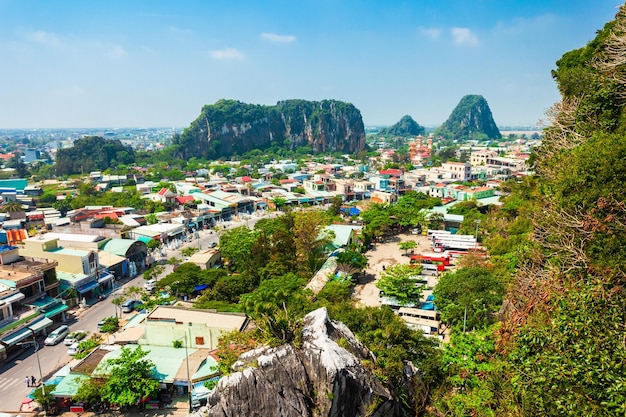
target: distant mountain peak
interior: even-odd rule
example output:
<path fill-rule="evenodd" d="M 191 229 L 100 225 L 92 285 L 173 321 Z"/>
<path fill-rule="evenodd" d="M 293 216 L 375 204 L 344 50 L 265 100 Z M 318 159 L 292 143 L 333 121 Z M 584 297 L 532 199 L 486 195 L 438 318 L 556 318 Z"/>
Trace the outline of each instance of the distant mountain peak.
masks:
<path fill-rule="evenodd" d="M 401 118 L 399 122 L 389 127 L 380 130 L 378 134 L 385 136 L 416 136 L 425 134 L 425 129 L 422 125 L 421 127 L 410 115 L 406 115 Z"/>
<path fill-rule="evenodd" d="M 490 139 L 500 139 L 502 136 L 494 120 L 490 109 L 484 97 L 480 95 L 467 95 L 462 98 L 449 117 L 436 131 L 436 133 L 450 139 L 458 140 L 475 138 L 483 135 Z"/>

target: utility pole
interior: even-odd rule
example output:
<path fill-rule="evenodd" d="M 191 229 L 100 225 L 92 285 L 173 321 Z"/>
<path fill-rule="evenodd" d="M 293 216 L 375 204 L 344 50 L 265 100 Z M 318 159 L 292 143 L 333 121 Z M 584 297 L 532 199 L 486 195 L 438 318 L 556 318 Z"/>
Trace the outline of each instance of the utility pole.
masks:
<path fill-rule="evenodd" d="M 35 331 L 29 327 L 28 326 L 28 330 L 30 330 L 32 337 L 34 345 L 37 363 L 39 372 L 40 380 L 41 387 L 42 399 L 45 399 L 45 385 L 43 380 L 43 376 L 41 366 L 39 354 L 38 355 L 39 346 L 36 340 L 35 335 Z M 45 404 L 45 408 L 47 412 L 47 404 Z"/>

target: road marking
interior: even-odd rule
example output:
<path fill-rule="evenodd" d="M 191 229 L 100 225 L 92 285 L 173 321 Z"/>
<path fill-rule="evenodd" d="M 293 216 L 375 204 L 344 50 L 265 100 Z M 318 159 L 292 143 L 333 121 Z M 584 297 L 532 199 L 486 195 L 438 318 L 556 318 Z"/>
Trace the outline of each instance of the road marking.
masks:
<path fill-rule="evenodd" d="M 0 391 L 4 390 L 14 385 L 19 383 L 25 386 L 25 382 L 23 378 L 6 378 L 2 377 L 4 378 L 0 378 Z"/>

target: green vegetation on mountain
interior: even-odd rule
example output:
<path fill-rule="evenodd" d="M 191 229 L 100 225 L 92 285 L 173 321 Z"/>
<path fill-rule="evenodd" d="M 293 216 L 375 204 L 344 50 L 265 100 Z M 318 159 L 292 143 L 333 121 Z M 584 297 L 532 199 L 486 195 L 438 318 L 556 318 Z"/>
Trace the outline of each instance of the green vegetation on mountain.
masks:
<path fill-rule="evenodd" d="M 500 139 L 501 135 L 492 116 L 491 110 L 483 96 L 479 95 L 466 95 L 459 102 L 449 117 L 435 132 L 437 134 L 449 139 L 461 141 L 464 140 L 477 140 Z"/>
<path fill-rule="evenodd" d="M 205 105 L 201 113 L 181 135 L 175 138 L 172 150 L 173 156 L 187 159 L 194 157 L 213 159 L 243 154 L 256 149 L 276 151 L 283 148 L 292 151 L 304 146 L 313 153 L 334 152 L 355 153 L 364 149 L 365 143 L 364 125 L 359 110 L 351 104 L 335 100 L 323 100 L 319 102 L 300 100 L 279 101 L 275 106 L 256 105 L 244 103 L 234 100 L 221 99 L 212 105 Z"/>
<path fill-rule="evenodd" d="M 58 149 L 56 157 L 56 175 L 61 176 L 75 174 L 87 174 L 92 171 L 100 170 L 103 171 L 111 167 L 115 167 L 121 164 L 129 164 L 135 162 L 135 154 L 133 149 L 129 146 L 125 146 L 118 140 L 105 139 L 101 137 L 94 136 L 90 136 L 75 140 L 73 146 L 74 147 Z"/>
<path fill-rule="evenodd" d="M 425 131 L 424 127 L 419 125 L 411 116 L 405 114 L 400 121 L 393 125 L 382 129 L 378 133 L 378 135 L 385 136 L 402 137 L 424 135 Z"/>

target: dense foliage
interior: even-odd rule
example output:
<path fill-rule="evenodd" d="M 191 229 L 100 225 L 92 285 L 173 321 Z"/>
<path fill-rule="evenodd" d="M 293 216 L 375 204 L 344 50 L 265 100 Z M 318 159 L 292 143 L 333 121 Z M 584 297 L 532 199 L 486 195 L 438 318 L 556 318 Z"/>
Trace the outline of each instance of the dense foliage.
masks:
<path fill-rule="evenodd" d="M 506 187 L 510 193 L 501 209 L 487 217 L 480 226 L 489 232 L 484 243 L 490 248 L 493 271 L 500 278 L 513 271 L 509 287 L 500 313 L 501 323 L 485 330 L 480 338 L 453 339 L 444 356 L 444 363 L 450 364 L 434 403 L 437 415 L 524 416 L 623 416 L 626 411 L 626 347 L 623 342 L 626 294 L 623 288 L 626 233 L 626 208 L 623 188 L 626 120 L 624 116 L 626 92 L 626 9 L 622 6 L 613 22 L 608 23 L 587 46 L 562 55 L 553 74 L 563 98 L 548 112 L 549 122 L 542 145 L 531 158 L 538 176 Z M 480 350 L 481 367 L 469 368 L 459 358 L 476 358 Z M 468 380 L 468 374 L 479 377 Z"/>
<path fill-rule="evenodd" d="M 76 140 L 71 148 L 62 148 L 57 151 L 56 160 L 56 174 L 60 176 L 74 174 L 87 174 L 92 171 L 103 171 L 109 168 L 122 164 L 129 164 L 135 162 L 135 156 L 134 151 L 130 146 L 125 146 L 118 140 L 105 139 L 101 137 L 93 136 L 81 138 Z"/>
<path fill-rule="evenodd" d="M 501 135 L 492 116 L 492 114 L 486 100 L 481 95 L 467 95 L 462 98 L 448 118 L 436 131 L 436 133 L 448 139 L 459 140 L 467 140 L 500 139 Z"/>
<path fill-rule="evenodd" d="M 382 129 L 377 133 L 382 136 L 404 137 L 424 135 L 425 131 L 425 127 L 421 126 L 409 115 L 404 115 L 400 121 L 393 125 Z"/>
<path fill-rule="evenodd" d="M 292 151 L 300 147 L 308 147 L 309 152 L 340 152 L 355 153 L 362 150 L 365 142 L 364 127 L 360 112 L 352 104 L 334 100 L 323 100 L 319 102 L 300 100 L 279 101 L 275 106 L 256 105 L 244 103 L 234 100 L 220 99 L 215 104 L 204 106 L 200 115 L 179 137 L 174 138 L 174 143 L 171 149 L 173 156 L 185 159 L 196 157 L 215 159 L 253 151 L 275 150 L 282 148 Z"/>

